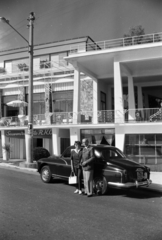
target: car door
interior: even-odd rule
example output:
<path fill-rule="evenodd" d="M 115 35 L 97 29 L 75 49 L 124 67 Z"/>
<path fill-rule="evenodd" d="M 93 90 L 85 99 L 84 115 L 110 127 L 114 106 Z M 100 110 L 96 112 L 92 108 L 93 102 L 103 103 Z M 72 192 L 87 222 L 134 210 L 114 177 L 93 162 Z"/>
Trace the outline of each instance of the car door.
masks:
<path fill-rule="evenodd" d="M 71 172 L 71 148 L 67 148 L 61 156 L 60 159 L 59 165 L 57 167 L 57 175 L 68 178 L 70 176 Z"/>

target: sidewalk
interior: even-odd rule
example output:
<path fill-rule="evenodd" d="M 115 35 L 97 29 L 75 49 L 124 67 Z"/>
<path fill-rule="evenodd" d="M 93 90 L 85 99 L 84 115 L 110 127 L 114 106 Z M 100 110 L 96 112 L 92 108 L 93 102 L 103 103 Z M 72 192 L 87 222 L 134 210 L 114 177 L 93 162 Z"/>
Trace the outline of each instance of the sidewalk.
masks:
<path fill-rule="evenodd" d="M 21 167 L 20 168 L 19 163 L 24 162 L 26 161 L 19 159 L 20 160 L 12 159 L 8 161 L 4 161 L 0 159 L 0 167 L 4 167 L 2 166 L 7 167 L 14 168 L 26 170 L 34 172 L 37 172 L 37 169 L 35 168 L 29 168 Z M 162 185 L 162 172 L 151 172 L 151 176 L 150 179 L 151 179 L 153 184 L 158 184 Z"/>
<path fill-rule="evenodd" d="M 8 161 L 3 161 L 5 160 L 0 159 L 0 167 L 5 167 L 19 169 L 25 170 L 33 172 L 37 172 L 37 169 L 36 168 L 32 168 L 20 167 L 19 164 L 25 162 L 24 160 L 18 159 L 19 160 L 15 159 L 12 159 Z"/>

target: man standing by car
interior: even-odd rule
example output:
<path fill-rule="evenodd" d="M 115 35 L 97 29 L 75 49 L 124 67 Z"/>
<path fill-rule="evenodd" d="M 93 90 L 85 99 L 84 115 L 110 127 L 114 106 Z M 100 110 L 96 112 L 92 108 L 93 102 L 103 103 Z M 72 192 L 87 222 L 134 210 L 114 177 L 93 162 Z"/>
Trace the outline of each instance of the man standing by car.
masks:
<path fill-rule="evenodd" d="M 86 138 L 82 140 L 82 142 L 84 146 L 82 153 L 82 159 L 81 161 L 83 169 L 83 175 L 84 181 L 85 195 L 86 193 L 88 198 L 89 197 L 93 196 L 93 181 L 94 165 L 94 161 L 95 159 L 93 147 L 89 146 L 89 142 L 87 138 Z"/>

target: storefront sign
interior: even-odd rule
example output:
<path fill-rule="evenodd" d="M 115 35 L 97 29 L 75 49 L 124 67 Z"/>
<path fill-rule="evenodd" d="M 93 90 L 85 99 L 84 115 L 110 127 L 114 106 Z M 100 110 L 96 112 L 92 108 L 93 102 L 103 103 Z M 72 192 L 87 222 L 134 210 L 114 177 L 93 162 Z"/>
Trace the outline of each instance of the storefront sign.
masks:
<path fill-rule="evenodd" d="M 52 136 L 52 129 L 34 129 L 33 132 L 33 137 L 36 138 L 51 138 Z M 8 130 L 6 131 L 5 132 L 5 136 L 11 138 L 25 138 L 25 131 L 23 130 Z"/>
<path fill-rule="evenodd" d="M 10 131 L 12 130 L 9 130 L 5 131 L 5 136 L 11 138 L 25 138 L 25 134 L 24 130 L 16 130 Z"/>
<path fill-rule="evenodd" d="M 34 129 L 33 132 L 34 137 L 39 138 L 51 138 L 52 136 L 52 129 Z"/>

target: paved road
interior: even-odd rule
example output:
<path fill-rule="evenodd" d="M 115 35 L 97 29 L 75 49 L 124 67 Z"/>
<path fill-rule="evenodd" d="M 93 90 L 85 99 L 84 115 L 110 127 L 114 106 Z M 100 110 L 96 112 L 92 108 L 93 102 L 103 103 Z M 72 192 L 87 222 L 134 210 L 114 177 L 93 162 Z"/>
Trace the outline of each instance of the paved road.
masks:
<path fill-rule="evenodd" d="M 124 191 L 111 191 L 105 196 L 101 196 L 90 198 L 73 194 L 74 187 L 66 185 L 64 182 L 58 181 L 56 183 L 48 184 L 42 183 L 38 174 L 33 172 L 25 172 L 18 170 L 0 168 L 0 240 L 46 240 L 50 239 L 55 240 L 107 240 L 161 240 L 162 232 L 162 192 L 150 191 L 131 191 L 127 193 Z"/>

